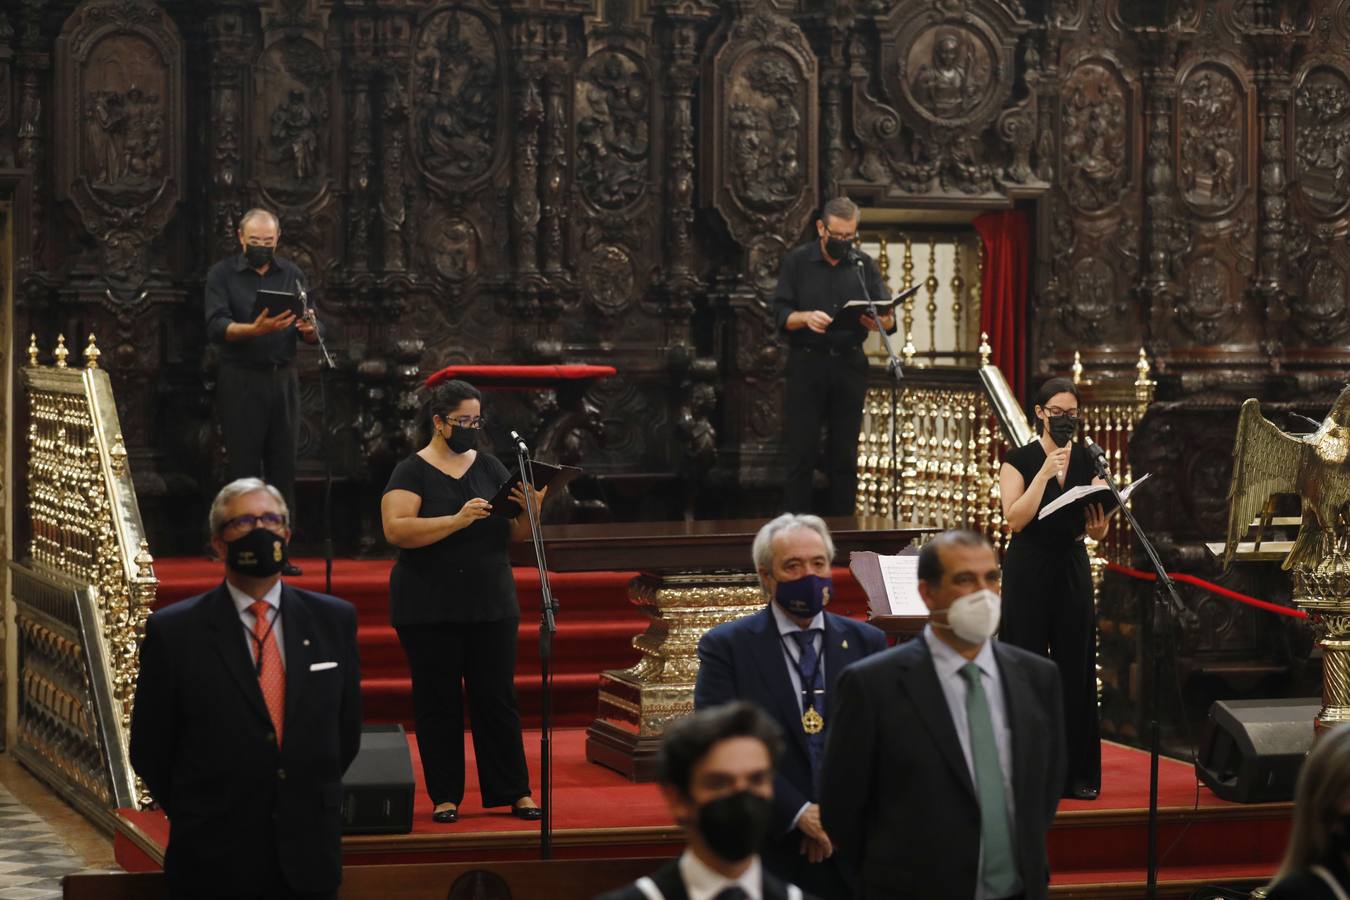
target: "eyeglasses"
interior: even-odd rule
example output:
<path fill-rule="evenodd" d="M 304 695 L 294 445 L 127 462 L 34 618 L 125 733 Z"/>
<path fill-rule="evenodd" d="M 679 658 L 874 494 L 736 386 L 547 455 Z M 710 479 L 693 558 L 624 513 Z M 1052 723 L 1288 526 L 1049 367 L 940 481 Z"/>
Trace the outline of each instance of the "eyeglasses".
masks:
<path fill-rule="evenodd" d="M 271 512 L 258 515 L 245 514 L 226 521 L 222 527 L 222 531 L 237 530 L 245 530 L 250 531 L 260 526 L 273 530 L 286 527 L 287 523 L 286 517 L 280 514 Z"/>
<path fill-rule="evenodd" d="M 1043 408 L 1049 418 L 1056 418 L 1067 415 L 1070 419 L 1079 419 L 1079 411 L 1077 408 L 1065 410 L 1055 406 L 1048 406 Z"/>
<path fill-rule="evenodd" d="M 461 416 L 452 418 L 446 419 L 447 422 L 462 427 L 476 429 L 480 429 L 485 426 L 486 420 L 481 416 Z"/>

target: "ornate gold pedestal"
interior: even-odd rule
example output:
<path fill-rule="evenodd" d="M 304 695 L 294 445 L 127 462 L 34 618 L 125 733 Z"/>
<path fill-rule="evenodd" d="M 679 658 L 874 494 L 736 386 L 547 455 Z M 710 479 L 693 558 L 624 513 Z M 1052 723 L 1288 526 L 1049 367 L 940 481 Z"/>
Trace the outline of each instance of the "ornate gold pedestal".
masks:
<path fill-rule="evenodd" d="M 686 574 L 640 575 L 629 584 L 629 598 L 652 618 L 646 632 L 634 638 L 632 643 L 644 656 L 635 666 L 625 670 L 607 670 L 601 673 L 598 717 L 587 731 L 587 760 L 609 767 L 635 781 L 649 781 L 655 778 L 656 755 L 666 723 L 692 712 L 694 686 L 698 670 L 697 644 L 704 632 L 718 624 L 753 613 L 764 606 L 765 598 L 754 574 Z"/>
<path fill-rule="evenodd" d="M 1295 565 L 1293 572 L 1293 599 L 1296 605 L 1308 612 L 1319 632 L 1319 644 L 1323 650 L 1323 682 L 1322 707 L 1314 723 L 1316 732 L 1350 722 L 1350 559 L 1336 553 L 1321 558 L 1313 569 Z"/>

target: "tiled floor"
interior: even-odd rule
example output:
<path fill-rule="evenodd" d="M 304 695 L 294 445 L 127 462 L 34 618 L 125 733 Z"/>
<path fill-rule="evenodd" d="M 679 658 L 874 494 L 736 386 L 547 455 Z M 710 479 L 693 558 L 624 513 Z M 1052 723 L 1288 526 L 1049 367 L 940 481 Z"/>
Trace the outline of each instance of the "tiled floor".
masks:
<path fill-rule="evenodd" d="M 84 861 L 73 853 L 44 820 L 23 804 L 4 787 L 0 785 L 0 900 L 44 900 L 61 897 L 60 880 L 62 876 L 85 868 Z"/>

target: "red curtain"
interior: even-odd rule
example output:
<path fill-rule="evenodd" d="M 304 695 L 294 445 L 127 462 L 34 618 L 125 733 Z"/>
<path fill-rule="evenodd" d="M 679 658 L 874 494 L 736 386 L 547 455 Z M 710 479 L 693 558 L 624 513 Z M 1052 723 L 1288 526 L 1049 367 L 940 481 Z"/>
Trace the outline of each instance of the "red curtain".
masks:
<path fill-rule="evenodd" d="M 984 213 L 972 222 L 983 241 L 985 252 L 980 329 L 987 334 L 992 351 L 992 362 L 1000 368 L 1019 401 L 1025 401 L 1025 364 L 1028 352 L 1027 337 L 1027 319 L 1031 255 L 1030 224 L 1027 215 L 1019 210 Z"/>

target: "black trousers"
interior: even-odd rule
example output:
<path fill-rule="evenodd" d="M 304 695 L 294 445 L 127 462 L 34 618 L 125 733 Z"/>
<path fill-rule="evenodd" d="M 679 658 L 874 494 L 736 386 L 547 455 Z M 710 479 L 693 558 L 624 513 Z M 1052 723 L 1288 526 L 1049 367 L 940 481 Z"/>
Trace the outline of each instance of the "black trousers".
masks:
<path fill-rule="evenodd" d="M 1096 685 L 1096 629 L 1090 568 L 1085 548 L 1079 541 L 1051 549 L 1015 537 L 1004 558 L 1002 589 L 1002 619 L 998 639 L 1049 658 L 1058 666 L 1062 684 L 1067 763 L 1067 788 L 1078 786 L 1100 789 L 1101 774 L 1099 721 Z"/>
<path fill-rule="evenodd" d="M 869 364 L 861 346 L 834 351 L 793 347 L 790 351 L 786 371 L 784 419 L 787 468 L 783 499 L 783 511 L 799 513 L 818 512 L 824 515 L 849 516 L 854 514 L 857 482 L 857 449 L 867 385 Z M 825 471 L 829 479 L 828 499 L 824 510 L 812 510 L 814 471 L 816 467 L 822 423 L 827 429 Z"/>
<path fill-rule="evenodd" d="M 486 622 L 421 624 L 395 628 L 411 669 L 416 732 L 426 785 L 433 804 L 462 802 L 465 782 L 464 723 L 461 681 L 468 699 L 480 789 L 485 807 L 506 806 L 531 793 L 513 679 L 515 671 L 518 618 Z"/>
<path fill-rule="evenodd" d="M 229 480 L 247 477 L 262 477 L 283 494 L 291 511 L 291 521 L 295 522 L 295 480 L 300 411 L 298 380 L 294 367 L 287 365 L 276 368 L 249 368 L 222 361 L 218 377 L 217 402 L 227 456 L 227 474 Z"/>

